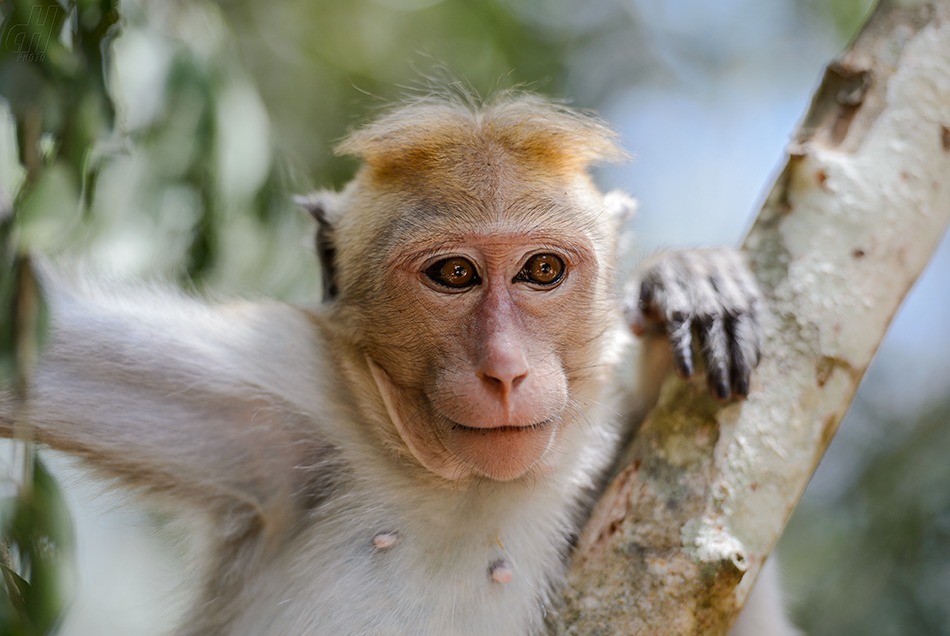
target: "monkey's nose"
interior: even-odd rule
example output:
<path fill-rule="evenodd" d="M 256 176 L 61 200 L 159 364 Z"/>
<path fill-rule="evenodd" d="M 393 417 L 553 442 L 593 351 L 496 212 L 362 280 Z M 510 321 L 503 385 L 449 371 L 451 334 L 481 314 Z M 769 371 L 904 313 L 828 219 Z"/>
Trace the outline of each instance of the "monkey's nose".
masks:
<path fill-rule="evenodd" d="M 478 371 L 479 376 L 490 391 L 505 401 L 509 399 L 511 394 L 524 380 L 528 376 L 529 370 L 527 360 L 521 347 L 507 343 L 499 343 L 488 347 Z"/>

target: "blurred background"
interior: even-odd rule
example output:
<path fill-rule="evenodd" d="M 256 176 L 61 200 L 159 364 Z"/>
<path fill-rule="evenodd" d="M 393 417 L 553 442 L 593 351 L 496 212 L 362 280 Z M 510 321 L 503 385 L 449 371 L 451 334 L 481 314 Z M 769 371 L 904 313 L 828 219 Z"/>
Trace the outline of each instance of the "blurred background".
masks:
<path fill-rule="evenodd" d="M 848 44 L 870 9 L 870 0 L 280 0 L 265 2 L 240 0 L 0 0 L 0 232 L 8 262 L 23 247 L 67 256 L 98 275 L 159 278 L 218 296 L 272 296 L 304 304 L 320 297 L 311 221 L 290 202 L 291 194 L 344 184 L 356 164 L 333 156 L 332 147 L 347 131 L 405 93 L 424 89 L 426 76 L 444 76 L 444 67 L 483 94 L 518 85 L 597 111 L 621 130 L 634 162 L 597 171 L 603 189 L 625 188 L 642 202 L 634 227 L 641 249 L 739 243 L 783 158 L 784 148 L 826 63 Z M 950 635 L 950 245 L 946 239 L 930 267 L 909 296 L 779 545 L 792 618 L 809 636 Z M 60 541 L 56 572 L 69 607 L 58 632 L 69 636 L 167 633 L 189 598 L 195 550 L 181 524 L 167 514 L 133 506 L 75 469 L 65 458 L 43 453 L 64 493 L 75 534 Z M 14 615 L 0 606 L 0 634 L 35 634 L 13 625 Z M 14 448 L 0 446 L 0 471 L 15 472 Z M 8 478 L 0 495 L 16 492 Z"/>

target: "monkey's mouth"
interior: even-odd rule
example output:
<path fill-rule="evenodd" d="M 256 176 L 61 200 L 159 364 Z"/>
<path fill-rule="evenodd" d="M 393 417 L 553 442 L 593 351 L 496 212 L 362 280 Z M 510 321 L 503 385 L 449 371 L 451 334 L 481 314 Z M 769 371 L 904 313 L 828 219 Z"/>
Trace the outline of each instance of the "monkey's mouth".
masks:
<path fill-rule="evenodd" d="M 529 429 L 542 429 L 554 423 L 551 419 L 544 420 L 536 423 L 524 425 L 508 425 L 484 427 L 475 427 L 467 426 L 446 418 L 451 426 L 452 430 L 457 430 L 474 433 L 509 432 L 525 432 Z"/>
<path fill-rule="evenodd" d="M 451 424 L 444 439 L 445 448 L 463 463 L 484 476 L 500 480 L 514 479 L 526 473 L 543 458 L 555 441 L 555 434 L 558 428 L 554 420 L 548 419 L 534 424 L 519 426 L 508 425 L 488 428 L 466 426 L 450 420 Z"/>

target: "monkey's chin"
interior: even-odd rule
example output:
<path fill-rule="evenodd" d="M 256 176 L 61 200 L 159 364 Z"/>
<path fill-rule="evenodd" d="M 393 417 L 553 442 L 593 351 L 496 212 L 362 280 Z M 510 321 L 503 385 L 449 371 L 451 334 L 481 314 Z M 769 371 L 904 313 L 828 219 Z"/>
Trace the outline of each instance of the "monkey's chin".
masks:
<path fill-rule="evenodd" d="M 497 480 L 512 480 L 524 475 L 542 459 L 554 443 L 557 426 L 551 420 L 528 426 L 507 426 L 492 428 L 473 428 L 454 424 L 445 435 L 444 442 L 446 449 L 462 463 L 478 474 Z"/>

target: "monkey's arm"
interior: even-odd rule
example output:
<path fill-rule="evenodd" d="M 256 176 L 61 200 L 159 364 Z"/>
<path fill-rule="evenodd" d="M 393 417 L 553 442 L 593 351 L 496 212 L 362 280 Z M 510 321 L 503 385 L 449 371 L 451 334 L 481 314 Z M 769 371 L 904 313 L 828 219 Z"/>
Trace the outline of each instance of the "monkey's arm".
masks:
<path fill-rule="evenodd" d="M 668 339 L 674 366 L 682 377 L 691 377 L 695 368 L 694 353 L 694 337 L 705 367 L 708 386 L 714 397 L 725 402 L 733 395 L 744 397 L 748 395 L 750 374 L 760 360 L 760 340 L 759 313 L 761 302 L 757 284 L 738 251 L 730 249 L 709 249 L 665 253 L 648 260 L 638 271 L 625 295 L 625 312 L 628 322 L 636 334 L 649 334 L 652 325 L 659 327 Z"/>
<path fill-rule="evenodd" d="M 330 451 L 296 398 L 303 394 L 301 380 L 292 376 L 314 377 L 307 358 L 319 344 L 303 313 L 283 305 L 209 305 L 167 290 L 141 289 L 105 291 L 82 286 L 66 291 L 55 282 L 46 286 L 52 313 L 51 339 L 32 378 L 28 402 L 19 413 L 37 441 L 87 460 L 98 472 L 132 486 L 197 504 L 204 508 L 231 508 L 236 502 L 270 516 L 291 513 L 299 497 L 306 497 Z M 0 396 L 0 434 L 11 436 L 14 401 L 9 390 Z"/>

